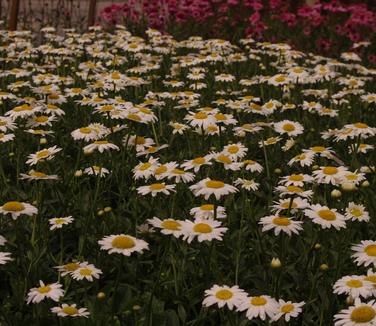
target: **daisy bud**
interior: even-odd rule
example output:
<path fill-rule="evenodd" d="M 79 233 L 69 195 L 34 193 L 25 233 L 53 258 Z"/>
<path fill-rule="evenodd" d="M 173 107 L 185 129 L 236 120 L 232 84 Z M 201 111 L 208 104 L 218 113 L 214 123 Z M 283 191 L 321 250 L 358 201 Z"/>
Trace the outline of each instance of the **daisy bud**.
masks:
<path fill-rule="evenodd" d="M 83 173 L 82 170 L 77 170 L 74 175 L 76 177 L 81 177 Z"/>
<path fill-rule="evenodd" d="M 366 166 L 362 166 L 360 169 L 361 172 L 366 173 L 370 173 L 373 171 L 369 168 L 371 167 Z"/>
<path fill-rule="evenodd" d="M 105 211 L 107 213 L 112 211 L 112 208 L 108 206 L 109 207 L 105 207 L 104 209 L 104 213 Z"/>
<path fill-rule="evenodd" d="M 353 305 L 354 303 L 354 298 L 352 296 L 348 296 L 346 299 L 347 306 L 348 305 Z"/>
<path fill-rule="evenodd" d="M 13 152 L 11 152 L 7 155 L 10 157 L 14 156 L 16 154 Z"/>
<path fill-rule="evenodd" d="M 315 249 L 317 250 L 321 248 L 321 244 L 320 243 L 316 243 L 314 246 L 314 250 Z"/>
<path fill-rule="evenodd" d="M 135 311 L 139 311 L 141 308 L 141 306 L 137 305 L 135 305 L 131 308 Z"/>
<path fill-rule="evenodd" d="M 353 191 L 357 189 L 355 184 L 354 183 L 346 182 L 341 185 L 342 190 L 347 191 Z"/>
<path fill-rule="evenodd" d="M 281 174 L 282 172 L 283 171 L 279 168 L 277 168 L 273 171 L 277 174 Z"/>
<path fill-rule="evenodd" d="M 361 184 L 361 187 L 365 188 L 370 186 L 369 180 L 368 182 L 367 180 L 365 181 Z"/>
<path fill-rule="evenodd" d="M 312 168 L 312 170 L 318 170 L 319 168 L 319 166 L 317 165 L 313 165 Z"/>
<path fill-rule="evenodd" d="M 97 295 L 97 299 L 99 300 L 103 300 L 106 296 L 107 295 L 103 292 L 99 292 Z"/>
<path fill-rule="evenodd" d="M 32 205 L 37 206 L 38 202 L 36 200 L 32 202 Z"/>
<path fill-rule="evenodd" d="M 320 268 L 321 271 L 325 271 L 329 269 L 329 266 L 326 264 L 321 264 L 319 268 Z"/>
<path fill-rule="evenodd" d="M 41 138 L 40 140 L 40 144 L 46 144 L 47 143 L 47 139 L 45 138 Z"/>
<path fill-rule="evenodd" d="M 341 191 L 340 191 L 336 189 L 335 189 L 331 191 L 331 197 L 333 198 L 337 198 L 341 197 L 342 194 Z"/>
<path fill-rule="evenodd" d="M 282 264 L 279 258 L 272 258 L 270 265 L 273 269 L 277 269 L 281 267 L 282 265 Z"/>
<path fill-rule="evenodd" d="M 104 215 L 104 210 L 99 210 L 97 213 L 98 216 L 100 216 Z"/>

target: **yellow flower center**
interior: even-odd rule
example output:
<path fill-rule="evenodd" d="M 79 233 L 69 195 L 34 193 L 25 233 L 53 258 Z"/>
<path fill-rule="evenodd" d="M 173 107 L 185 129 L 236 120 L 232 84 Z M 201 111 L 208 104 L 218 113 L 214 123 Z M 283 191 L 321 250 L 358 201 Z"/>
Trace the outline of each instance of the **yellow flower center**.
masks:
<path fill-rule="evenodd" d="M 359 177 L 355 174 L 349 174 L 345 176 L 346 179 L 350 181 L 358 180 L 356 179 Z"/>
<path fill-rule="evenodd" d="M 291 132 L 295 130 L 295 126 L 294 125 L 290 123 L 287 123 L 283 125 L 282 129 L 287 132 Z"/>
<path fill-rule="evenodd" d="M 129 237 L 125 236 L 118 236 L 114 238 L 111 243 L 112 247 L 119 249 L 128 249 L 132 248 L 136 245 L 134 241 L 134 240 Z"/>
<path fill-rule="evenodd" d="M 103 140 L 99 141 L 100 140 L 96 141 L 95 140 L 94 144 L 103 145 L 108 144 L 108 141 Z"/>
<path fill-rule="evenodd" d="M 217 113 L 216 115 L 215 113 L 215 118 L 218 120 L 223 120 L 221 121 L 227 120 L 227 117 L 222 113 Z"/>
<path fill-rule="evenodd" d="M 92 131 L 92 129 L 87 127 L 82 127 L 84 128 L 80 128 L 79 131 L 84 134 L 90 134 Z"/>
<path fill-rule="evenodd" d="M 131 113 L 130 112 L 127 116 L 128 119 L 136 121 L 141 121 L 141 117 L 139 115 Z"/>
<path fill-rule="evenodd" d="M 0 120 L 0 126 L 4 126 L 8 123 L 6 121 Z"/>
<path fill-rule="evenodd" d="M 200 209 L 204 211 L 213 211 L 214 209 L 214 205 L 212 204 L 205 204 L 201 206 L 200 205 Z"/>
<path fill-rule="evenodd" d="M 59 95 L 55 93 L 53 93 L 49 95 L 48 96 L 49 99 L 55 100 L 59 99 Z"/>
<path fill-rule="evenodd" d="M 376 314 L 375 310 L 372 307 L 366 306 L 362 306 L 355 308 L 351 313 L 350 320 L 356 323 L 365 323 L 369 322 L 375 318 Z"/>
<path fill-rule="evenodd" d="M 238 146 L 234 145 L 233 145 L 229 147 L 228 150 L 229 153 L 234 154 L 238 153 L 240 149 Z"/>
<path fill-rule="evenodd" d="M 224 187 L 225 185 L 222 181 L 210 180 L 205 183 L 206 187 L 214 189 L 219 189 Z"/>
<path fill-rule="evenodd" d="M 30 105 L 26 104 L 23 105 L 18 107 L 17 107 L 12 110 L 15 112 L 30 111 L 33 109 Z"/>
<path fill-rule="evenodd" d="M 255 306 L 262 306 L 266 304 L 267 302 L 268 301 L 264 298 L 259 296 L 257 297 L 253 297 L 250 301 L 251 304 Z"/>
<path fill-rule="evenodd" d="M 289 313 L 294 310 L 294 305 L 292 304 L 286 304 L 281 307 L 281 311 L 284 313 Z"/>
<path fill-rule="evenodd" d="M 246 160 L 242 162 L 247 165 L 252 165 L 256 163 L 255 161 L 251 160 Z"/>
<path fill-rule="evenodd" d="M 322 146 L 313 146 L 315 147 L 311 147 L 310 149 L 315 152 L 324 152 L 322 151 L 326 150 L 326 148 Z"/>
<path fill-rule="evenodd" d="M 162 222 L 161 225 L 164 229 L 173 230 L 180 230 L 181 226 L 182 225 L 178 222 L 173 220 L 166 220 Z"/>
<path fill-rule="evenodd" d="M 48 121 L 49 117 L 47 116 L 40 116 L 36 118 L 35 121 L 39 123 L 42 123 Z"/>
<path fill-rule="evenodd" d="M 49 286 L 44 286 L 37 288 L 37 290 L 38 292 L 43 294 L 46 293 L 47 293 L 51 291 L 51 287 Z"/>
<path fill-rule="evenodd" d="M 301 175 L 299 175 L 293 174 L 289 176 L 289 180 L 292 181 L 301 181 L 305 178 Z"/>
<path fill-rule="evenodd" d="M 139 170 L 144 171 L 148 169 L 152 166 L 152 164 L 148 162 L 145 162 L 147 163 L 143 163 L 140 167 Z"/>
<path fill-rule="evenodd" d="M 13 212 L 17 212 L 21 211 L 25 209 L 25 207 L 21 202 L 15 201 L 11 201 L 6 203 L 5 203 L 2 208 L 3 210 Z"/>
<path fill-rule="evenodd" d="M 368 125 L 364 123 L 359 122 L 357 123 L 352 124 L 357 128 L 362 129 L 368 128 Z"/>
<path fill-rule="evenodd" d="M 226 164 L 231 164 L 232 162 L 232 160 L 227 156 L 223 154 L 222 154 L 218 156 L 217 159 L 220 162 Z"/>
<path fill-rule="evenodd" d="M 326 167 L 324 167 L 323 172 L 324 174 L 329 175 L 333 175 L 337 173 L 338 173 L 338 169 L 336 167 L 328 166 Z"/>
<path fill-rule="evenodd" d="M 273 218 L 273 224 L 280 226 L 287 226 L 291 224 L 291 221 L 286 217 L 277 217 Z"/>
<path fill-rule="evenodd" d="M 201 112 L 194 114 L 194 118 L 196 119 L 203 120 L 201 119 L 205 119 L 209 116 L 205 113 Z"/>
<path fill-rule="evenodd" d="M 200 233 L 211 233 L 212 231 L 212 227 L 209 225 L 205 223 L 200 223 L 196 224 L 193 228 L 194 231 Z"/>
<path fill-rule="evenodd" d="M 299 193 L 303 192 L 302 188 L 301 188 L 297 186 L 289 185 L 291 186 L 288 186 L 286 187 L 289 192 L 298 193 Z"/>
<path fill-rule="evenodd" d="M 352 215 L 356 217 L 361 217 L 363 213 L 361 209 L 357 208 L 354 208 L 350 209 L 351 216 Z"/>
<path fill-rule="evenodd" d="M 283 76 L 277 76 L 279 77 L 275 78 L 275 81 L 278 82 L 283 82 L 287 79 Z"/>
<path fill-rule="evenodd" d="M 276 105 L 272 102 L 268 102 L 267 104 L 266 102 L 266 107 L 269 109 L 271 109 Z"/>
<path fill-rule="evenodd" d="M 63 266 L 65 271 L 74 271 L 79 268 L 79 264 L 75 262 L 71 262 L 73 263 L 69 263 Z"/>
<path fill-rule="evenodd" d="M 171 172 L 171 173 L 181 175 L 185 174 L 185 171 L 178 169 L 173 169 Z"/>
<path fill-rule="evenodd" d="M 63 218 L 57 218 L 53 221 L 57 224 L 63 224 L 66 220 Z"/>
<path fill-rule="evenodd" d="M 149 187 L 150 190 L 155 191 L 165 189 L 165 185 L 162 183 L 153 183 L 155 184 L 151 184 Z"/>
<path fill-rule="evenodd" d="M 116 108 L 112 105 L 105 105 L 101 107 L 100 110 L 106 112 L 108 112 L 113 110 Z"/>
<path fill-rule="evenodd" d="M 326 209 L 322 210 L 319 210 L 317 213 L 319 217 L 323 219 L 328 221 L 332 221 L 336 220 L 336 216 L 334 212 L 330 210 Z"/>
<path fill-rule="evenodd" d="M 296 208 L 298 205 L 293 201 L 290 206 L 290 201 L 285 201 L 287 202 L 283 202 L 281 205 L 282 208 L 288 209 L 289 207 L 294 208 Z"/>
<path fill-rule="evenodd" d="M 167 167 L 163 165 L 162 165 L 155 170 L 155 174 L 158 175 L 163 173 L 167 171 Z"/>
<path fill-rule="evenodd" d="M 65 306 L 67 307 L 62 308 L 62 312 L 63 312 L 68 315 L 74 315 L 78 313 L 78 309 L 74 307 L 70 306 Z"/>
<path fill-rule="evenodd" d="M 49 150 L 43 150 L 39 152 L 36 154 L 37 159 L 38 158 L 44 158 L 50 155 L 50 154 Z"/>
<path fill-rule="evenodd" d="M 233 297 L 233 293 L 230 291 L 226 289 L 222 289 L 224 290 L 219 290 L 215 295 L 217 299 L 222 300 L 228 300 L 232 298 Z"/>
<path fill-rule="evenodd" d="M 88 268 L 81 268 L 79 271 L 80 275 L 85 276 L 90 276 L 92 274 L 92 270 Z"/>
<path fill-rule="evenodd" d="M 195 164 L 200 165 L 205 163 L 206 162 L 205 158 L 201 157 L 197 157 L 199 158 L 196 158 L 192 160 L 193 164 Z"/>
<path fill-rule="evenodd" d="M 347 280 L 346 285 L 352 288 L 358 288 L 363 286 L 363 282 L 362 282 L 359 280 L 357 280 L 353 279 L 348 281 Z"/>
<path fill-rule="evenodd" d="M 364 280 L 374 283 L 374 287 L 376 288 L 376 275 L 371 275 L 366 277 L 365 276 Z"/>
<path fill-rule="evenodd" d="M 369 256 L 375 257 L 376 255 L 376 245 L 373 244 L 368 246 L 365 249 L 365 253 Z"/>
<path fill-rule="evenodd" d="M 146 141 L 144 137 L 140 136 L 136 136 L 135 143 L 137 145 L 141 145 L 145 144 Z"/>

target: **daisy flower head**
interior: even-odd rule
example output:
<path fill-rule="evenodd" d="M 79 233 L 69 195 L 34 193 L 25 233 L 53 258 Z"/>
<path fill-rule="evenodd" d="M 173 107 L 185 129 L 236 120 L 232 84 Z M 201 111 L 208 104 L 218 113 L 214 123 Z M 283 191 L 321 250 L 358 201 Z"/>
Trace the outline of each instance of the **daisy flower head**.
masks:
<path fill-rule="evenodd" d="M 357 264 L 359 266 L 363 265 L 367 267 L 368 266 L 372 264 L 375 268 L 376 266 L 376 241 L 370 240 L 363 240 L 358 244 L 351 247 L 352 251 L 354 252 L 351 256 Z"/>
<path fill-rule="evenodd" d="M 68 263 L 63 265 L 53 267 L 59 270 L 57 271 L 60 272 L 62 277 L 63 276 L 69 275 L 79 268 L 81 263 L 78 261 L 72 261 Z"/>
<path fill-rule="evenodd" d="M 144 195 L 151 194 L 154 198 L 158 193 L 162 193 L 166 195 L 170 195 L 170 192 L 175 192 L 175 186 L 174 184 L 170 185 L 166 185 L 163 181 L 163 183 L 155 183 L 145 186 L 141 186 L 137 188 L 137 192 L 142 195 Z"/>
<path fill-rule="evenodd" d="M 4 203 L 0 208 L 0 213 L 4 215 L 10 214 L 15 221 L 20 215 L 26 215 L 30 216 L 34 215 L 38 213 L 38 209 L 29 203 L 16 201 L 11 201 Z"/>
<path fill-rule="evenodd" d="M 239 190 L 235 187 L 227 184 L 221 181 L 208 178 L 206 178 L 193 185 L 189 187 L 195 196 L 204 196 L 205 200 L 208 200 L 209 197 L 213 195 L 215 196 L 218 201 L 222 196 L 237 192 Z"/>
<path fill-rule="evenodd" d="M 60 229 L 65 225 L 71 224 L 74 220 L 75 219 L 71 216 L 66 216 L 68 217 L 58 217 L 49 219 L 50 226 L 50 230 Z"/>
<path fill-rule="evenodd" d="M 223 234 L 229 229 L 225 227 L 221 227 L 221 222 L 213 219 L 208 219 L 196 218 L 194 222 L 189 220 L 185 220 L 182 226 L 183 241 L 184 239 L 189 243 L 191 243 L 193 239 L 197 237 L 198 242 L 207 241 L 211 241 L 214 239 L 218 240 L 222 240 Z"/>
<path fill-rule="evenodd" d="M 288 217 L 277 215 L 269 215 L 271 216 L 266 216 L 261 218 L 259 222 L 259 224 L 263 226 L 262 231 L 263 232 L 269 231 L 270 230 L 274 230 L 274 233 L 277 237 L 282 231 L 290 236 L 294 233 L 297 234 L 303 229 L 301 225 L 304 222 L 294 220 L 294 219 Z"/>
<path fill-rule="evenodd" d="M 363 222 L 369 222 L 370 218 L 369 214 L 366 210 L 364 205 L 360 204 L 355 204 L 354 202 L 350 202 L 347 207 L 345 212 L 345 216 L 346 220 L 358 221 Z"/>
<path fill-rule="evenodd" d="M 278 192 L 279 192 L 281 197 L 288 196 L 296 196 L 304 198 L 311 198 L 313 194 L 313 191 L 311 190 L 305 190 L 302 188 L 297 186 L 291 185 L 287 186 L 278 186 L 274 189 Z"/>
<path fill-rule="evenodd" d="M 353 306 L 350 306 L 349 308 L 341 310 L 339 313 L 334 316 L 334 326 L 374 326 L 376 323 L 376 303 L 374 299 L 366 303 L 361 302 L 359 298 L 356 298 Z"/>
<path fill-rule="evenodd" d="M 290 210 L 291 213 L 295 214 L 298 210 L 307 208 L 309 205 L 308 201 L 304 198 L 296 197 L 297 198 L 292 198 L 280 199 L 273 204 L 272 209 L 272 210 L 277 212 L 277 213 L 284 210 Z"/>
<path fill-rule="evenodd" d="M 184 170 L 178 169 L 173 169 L 169 171 L 166 174 L 168 180 L 174 179 L 173 181 L 176 183 L 181 183 L 179 182 L 187 183 L 191 182 L 194 180 L 195 176 L 193 173 L 188 172 Z"/>
<path fill-rule="evenodd" d="M 238 308 L 239 311 L 246 311 L 246 317 L 250 320 L 258 317 L 262 320 L 265 321 L 268 316 L 271 320 L 279 311 L 278 303 L 275 299 L 267 295 L 262 295 L 260 296 L 253 296 L 247 297 L 243 299 Z"/>
<path fill-rule="evenodd" d="M 211 155 L 206 155 L 204 156 L 200 156 L 195 158 L 191 160 L 186 161 L 180 165 L 185 170 L 189 170 L 193 169 L 195 173 L 197 173 L 203 165 L 212 165 L 212 162 L 209 161 L 213 158 L 212 157 Z"/>
<path fill-rule="evenodd" d="M 318 224 L 324 229 L 333 227 L 338 230 L 341 228 L 346 228 L 345 218 L 342 214 L 338 213 L 336 209 L 331 209 L 326 206 L 323 206 L 319 204 L 313 204 L 304 210 L 304 214 L 311 219 L 313 223 Z"/>
<path fill-rule="evenodd" d="M 243 167 L 248 171 L 252 172 L 256 172 L 260 173 L 264 170 L 263 169 L 262 165 L 255 161 L 253 160 L 247 159 L 242 161 Z"/>
<path fill-rule="evenodd" d="M 353 298 L 361 297 L 366 298 L 372 295 L 372 291 L 374 290 L 373 283 L 368 281 L 364 279 L 364 276 L 353 275 L 349 276 L 345 276 L 335 282 L 333 286 L 333 293 L 338 294 L 344 294 L 349 295 Z"/>
<path fill-rule="evenodd" d="M 234 183 L 235 186 L 239 186 L 244 189 L 248 191 L 257 191 L 260 185 L 260 184 L 256 182 L 252 179 L 251 180 L 247 179 L 237 178 Z"/>
<path fill-rule="evenodd" d="M 278 184 L 282 184 L 286 186 L 292 185 L 294 186 L 303 187 L 305 183 L 309 183 L 313 181 L 313 177 L 309 176 L 311 175 L 303 174 L 293 174 L 286 176 L 281 178 L 281 179 Z"/>
<path fill-rule="evenodd" d="M 39 162 L 43 160 L 50 160 L 54 158 L 55 154 L 61 151 L 63 149 L 56 147 L 58 146 L 54 146 L 52 147 L 40 150 L 35 153 L 29 155 L 28 158 L 29 158 L 26 162 L 26 164 L 32 165 L 36 165 Z"/>
<path fill-rule="evenodd" d="M 58 176 L 56 175 L 49 175 L 43 172 L 34 170 L 32 168 L 27 174 L 21 173 L 20 174 L 20 179 L 25 180 L 31 181 L 36 180 L 58 180 Z"/>
<path fill-rule="evenodd" d="M 45 284 L 40 279 L 39 283 L 39 287 L 31 288 L 29 291 L 27 298 L 27 304 L 34 303 L 38 303 L 47 298 L 49 298 L 56 302 L 64 295 L 64 290 L 61 289 L 62 285 L 58 283 Z"/>
<path fill-rule="evenodd" d="M 90 167 L 84 169 L 83 173 L 89 175 L 93 175 L 101 177 L 105 177 L 106 175 L 110 173 L 111 172 L 107 169 L 101 166 L 98 166 L 94 165 Z"/>
<path fill-rule="evenodd" d="M 84 263 L 80 263 L 79 267 L 73 271 L 71 273 L 72 278 L 76 280 L 81 280 L 85 279 L 91 282 L 95 279 L 99 279 L 101 273 L 102 275 L 102 271 L 94 266 L 93 264 L 89 264 L 86 262 L 82 262 Z"/>
<path fill-rule="evenodd" d="M 302 153 L 295 156 L 288 162 L 288 165 L 291 166 L 295 163 L 299 163 L 302 167 L 306 166 L 310 166 L 313 164 L 314 158 L 314 154 L 312 153 L 306 152 L 308 153 Z"/>
<path fill-rule="evenodd" d="M 12 260 L 14 259 L 10 257 L 11 253 L 9 252 L 0 252 L 0 265 L 3 265 L 7 263 Z"/>
<path fill-rule="evenodd" d="M 152 225 L 154 227 L 161 230 L 160 231 L 161 233 L 167 235 L 172 235 L 177 238 L 179 238 L 182 234 L 182 230 L 183 221 L 176 220 L 171 218 L 165 219 L 162 220 L 157 217 L 153 217 L 152 219 L 147 219 L 148 223 Z"/>
<path fill-rule="evenodd" d="M 303 127 L 300 123 L 288 120 L 284 120 L 273 124 L 275 131 L 280 134 L 285 134 L 289 136 L 290 137 L 295 137 L 303 133 L 304 132 L 304 128 Z"/>
<path fill-rule="evenodd" d="M 302 308 L 305 304 L 304 300 L 303 302 L 295 303 L 291 301 L 285 301 L 281 299 L 279 299 L 278 303 L 279 307 L 278 311 L 274 317 L 273 318 L 274 321 L 278 320 L 282 318 L 287 322 L 289 322 L 291 318 L 295 318 L 302 312 Z"/>
<path fill-rule="evenodd" d="M 144 250 L 148 250 L 149 246 L 147 242 L 143 240 L 133 237 L 129 235 L 121 234 L 113 235 L 107 236 L 100 240 L 98 242 L 101 247 L 101 250 L 107 250 L 109 254 L 117 253 L 122 254 L 126 256 L 130 256 L 133 252 L 138 252 L 142 253 Z"/>
<path fill-rule="evenodd" d="M 248 148 L 242 144 L 240 143 L 235 143 L 237 144 L 232 144 L 226 145 L 223 149 L 222 153 L 225 155 L 229 156 L 232 160 L 236 160 L 241 159 L 247 154 L 248 150 Z"/>
<path fill-rule="evenodd" d="M 57 314 L 57 316 L 62 317 L 83 317 L 87 318 L 90 314 L 87 310 L 87 308 L 77 308 L 76 304 L 69 305 L 64 303 L 60 306 L 52 307 L 50 312 Z"/>
<path fill-rule="evenodd" d="M 224 207 L 220 206 L 216 206 L 213 204 L 204 204 L 200 206 L 192 208 L 190 211 L 190 215 L 194 216 L 194 218 L 210 219 L 213 218 L 221 219 L 226 218 L 227 215 Z"/>
<path fill-rule="evenodd" d="M 91 153 L 95 150 L 97 150 L 101 153 L 102 153 L 106 150 L 114 150 L 118 151 L 121 149 L 116 145 L 111 143 L 106 140 L 97 140 L 92 143 L 84 147 L 83 150 L 86 153 Z"/>
<path fill-rule="evenodd" d="M 143 179 L 147 180 L 152 176 L 153 176 L 155 170 L 158 166 L 158 159 L 156 159 L 152 157 L 150 157 L 147 162 L 141 162 L 133 168 L 132 173 L 133 171 L 133 178 L 136 180 L 143 178 Z"/>
<path fill-rule="evenodd" d="M 319 170 L 313 171 L 313 176 L 316 182 L 322 184 L 329 184 L 336 185 L 341 183 L 345 174 L 347 170 L 347 168 L 343 166 L 336 167 L 334 166 L 321 166 Z"/>
<path fill-rule="evenodd" d="M 239 304 L 246 298 L 247 294 L 241 289 L 237 286 L 230 287 L 226 285 L 214 285 L 209 289 L 205 291 L 205 297 L 203 301 L 203 306 L 208 307 L 217 304 L 220 309 L 226 305 L 228 309 L 233 310 L 234 308 L 238 308 Z"/>

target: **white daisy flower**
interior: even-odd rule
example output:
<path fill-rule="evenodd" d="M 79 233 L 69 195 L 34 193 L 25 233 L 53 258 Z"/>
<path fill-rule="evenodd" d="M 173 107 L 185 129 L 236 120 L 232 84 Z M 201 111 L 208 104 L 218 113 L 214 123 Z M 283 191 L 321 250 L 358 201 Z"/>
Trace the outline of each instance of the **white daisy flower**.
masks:
<path fill-rule="evenodd" d="M 190 211 L 190 215 L 194 216 L 194 218 L 210 219 L 213 218 L 222 219 L 227 217 L 227 215 L 224 207 L 220 206 L 216 206 L 213 204 L 204 204 L 200 206 L 192 208 Z"/>
<path fill-rule="evenodd" d="M 67 225 L 73 222 L 74 220 L 71 215 L 66 217 L 58 217 L 49 219 L 50 226 L 50 230 L 60 229 L 65 225 Z"/>
<path fill-rule="evenodd" d="M 263 295 L 259 296 L 253 296 L 247 297 L 239 304 L 238 311 L 246 311 L 246 317 L 250 320 L 258 317 L 264 321 L 267 317 L 272 318 L 279 312 L 279 308 L 278 303 L 275 299 L 267 295 Z"/>
<path fill-rule="evenodd" d="M 105 140 L 97 140 L 92 143 L 88 145 L 83 148 L 83 151 L 87 153 L 91 153 L 95 150 L 97 150 L 101 153 L 102 153 L 106 150 L 114 150 L 118 151 L 121 149 L 116 145 L 111 143 Z"/>
<path fill-rule="evenodd" d="M 133 237 L 129 235 L 122 234 L 112 235 L 104 237 L 103 239 L 98 241 L 99 245 L 101 246 L 101 250 L 107 250 L 109 254 L 117 253 L 122 254 L 126 256 L 130 256 L 133 252 L 138 252 L 142 253 L 145 249 L 146 250 L 150 249 L 148 243 L 143 240 Z"/>
<path fill-rule="evenodd" d="M 227 184 L 221 181 L 217 180 L 213 180 L 209 178 L 206 178 L 191 186 L 189 188 L 193 193 L 196 197 L 197 196 L 203 195 L 206 201 L 211 195 L 215 196 L 218 201 L 222 196 L 237 192 L 239 190 L 235 187 Z"/>
<path fill-rule="evenodd" d="M 359 298 L 356 298 L 353 306 L 350 306 L 349 308 L 341 310 L 339 313 L 334 316 L 334 326 L 372 326 L 376 325 L 376 303 L 374 299 L 366 303 L 361 302 Z"/>
<path fill-rule="evenodd" d="M 157 217 L 153 217 L 152 219 L 147 219 L 148 223 L 152 225 L 154 227 L 160 229 L 160 232 L 167 235 L 172 235 L 177 238 L 178 238 L 182 235 L 182 231 L 181 231 L 183 223 L 183 221 L 176 220 L 171 218 L 165 219 L 162 220 Z"/>
<path fill-rule="evenodd" d="M 73 279 L 77 280 L 81 280 L 85 279 L 91 282 L 95 279 L 99 279 L 101 273 L 102 275 L 102 271 L 94 266 L 93 264 L 89 264 L 86 262 L 84 262 L 80 264 L 78 268 L 71 272 L 71 275 Z"/>
<path fill-rule="evenodd" d="M 4 203 L 0 208 L 0 213 L 4 215 L 11 214 L 11 215 L 14 220 L 18 218 L 21 215 L 26 215 L 30 216 L 34 215 L 38 213 L 38 209 L 29 203 L 16 201 L 11 201 Z"/>
<path fill-rule="evenodd" d="M 358 204 L 353 203 L 355 202 L 350 202 L 347 207 L 345 212 L 345 216 L 346 220 L 359 221 L 363 222 L 368 222 L 370 219 L 369 213 L 366 210 L 364 205 Z"/>
<path fill-rule="evenodd" d="M 206 219 L 196 218 L 194 222 L 189 220 L 185 220 L 183 224 L 181 229 L 183 236 L 183 240 L 186 240 L 189 244 L 196 237 L 199 242 L 206 241 L 212 241 L 213 239 L 222 240 L 223 234 L 229 229 L 225 227 L 221 227 L 221 222 L 216 220 L 210 219 Z"/>
<path fill-rule="evenodd" d="M 289 301 L 285 301 L 281 299 L 279 299 L 278 304 L 279 304 L 279 308 L 277 314 L 272 318 L 275 322 L 276 321 L 282 318 L 287 322 L 289 322 L 291 318 L 295 318 L 302 312 L 302 308 L 305 304 L 304 300 L 303 302 L 296 303 Z"/>
<path fill-rule="evenodd" d="M 271 216 L 266 216 L 261 218 L 259 222 L 259 224 L 263 225 L 262 232 L 265 232 L 270 230 L 274 230 L 274 234 L 277 236 L 279 235 L 281 231 L 284 232 L 290 236 L 294 233 L 297 234 L 303 229 L 301 225 L 304 222 L 294 220 L 294 219 L 288 217 L 277 215 L 269 215 Z"/>
<path fill-rule="evenodd" d="M 238 308 L 239 304 L 246 298 L 247 294 L 241 289 L 237 286 L 230 287 L 226 285 L 221 286 L 217 285 L 213 285 L 209 290 L 205 290 L 205 297 L 203 301 L 203 306 L 208 307 L 217 304 L 220 309 L 226 305 L 228 309 L 233 310 L 234 308 Z"/>
<path fill-rule="evenodd" d="M 376 267 L 376 241 L 368 240 L 362 240 L 361 243 L 353 246 L 351 248 L 354 252 L 351 256 L 357 264 L 358 266 L 363 265 L 367 267 L 368 266 L 372 264 Z"/>
<path fill-rule="evenodd" d="M 86 308 L 77 308 L 76 304 L 69 305 L 64 303 L 60 306 L 54 307 L 51 308 L 51 312 L 55 313 L 56 315 L 60 317 L 84 317 L 88 318 L 90 314 L 87 310 Z"/>
<path fill-rule="evenodd" d="M 162 193 L 166 195 L 170 195 L 170 192 L 175 192 L 175 185 L 167 185 L 164 183 L 155 183 L 145 186 L 141 186 L 137 188 L 137 192 L 140 194 L 144 195 L 151 194 L 154 198 L 158 193 Z"/>
<path fill-rule="evenodd" d="M 319 204 L 315 204 L 304 210 L 304 214 L 311 219 L 313 223 L 318 224 L 324 229 L 333 227 L 338 230 L 341 228 L 346 228 L 345 218 L 342 214 L 338 213 L 336 209 L 331 209 L 326 206 L 323 206 Z"/>
<path fill-rule="evenodd" d="M 373 283 L 365 280 L 364 276 L 352 275 L 350 276 L 345 276 L 335 282 L 333 286 L 333 293 L 338 294 L 344 294 L 349 295 L 353 298 L 361 297 L 366 298 L 372 295 L 372 291 L 374 290 Z"/>
<path fill-rule="evenodd" d="M 12 260 L 14 259 L 10 257 L 11 253 L 9 252 L 0 252 L 0 265 L 3 265 L 7 263 Z"/>
<path fill-rule="evenodd" d="M 56 146 L 54 146 L 49 148 L 38 151 L 35 153 L 29 155 L 28 158 L 29 158 L 26 162 L 26 164 L 33 165 L 35 165 L 42 160 L 50 160 L 54 158 L 55 154 L 61 151 L 63 149 Z"/>
<path fill-rule="evenodd" d="M 64 294 L 64 290 L 61 289 L 62 285 L 58 283 L 45 284 L 40 279 L 39 283 L 39 287 L 33 288 L 30 289 L 27 298 L 27 304 L 34 303 L 38 303 L 47 298 L 49 298 L 57 302 Z"/>

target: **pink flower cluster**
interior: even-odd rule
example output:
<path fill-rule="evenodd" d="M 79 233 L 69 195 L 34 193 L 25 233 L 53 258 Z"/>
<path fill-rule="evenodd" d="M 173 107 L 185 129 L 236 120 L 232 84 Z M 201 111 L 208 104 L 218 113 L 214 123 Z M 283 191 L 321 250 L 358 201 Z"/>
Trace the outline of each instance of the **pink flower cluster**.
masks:
<path fill-rule="evenodd" d="M 122 23 L 129 24 L 139 24 L 144 23 L 148 26 L 173 33 L 177 28 L 199 26 L 199 30 L 207 35 L 221 37 L 231 37 L 236 31 L 238 36 L 249 35 L 257 39 L 288 42 L 299 46 L 299 43 L 306 43 L 307 36 L 313 42 L 312 48 L 326 53 L 334 47 L 340 47 L 344 50 L 355 42 L 368 41 L 370 36 L 376 31 L 376 19 L 375 8 L 371 9 L 364 3 L 351 3 L 351 1 L 331 0 L 316 1 L 315 5 L 308 5 L 302 0 L 161 0 L 129 0 L 125 3 L 112 5 L 105 8 L 100 14 L 103 21 L 111 25 Z"/>

